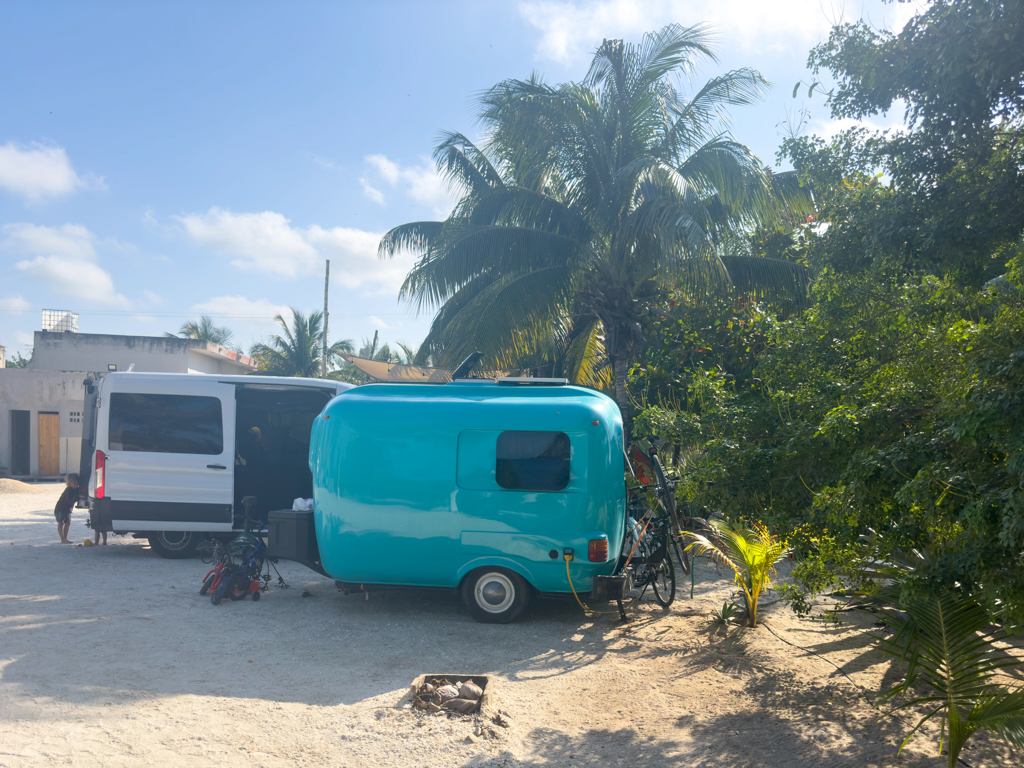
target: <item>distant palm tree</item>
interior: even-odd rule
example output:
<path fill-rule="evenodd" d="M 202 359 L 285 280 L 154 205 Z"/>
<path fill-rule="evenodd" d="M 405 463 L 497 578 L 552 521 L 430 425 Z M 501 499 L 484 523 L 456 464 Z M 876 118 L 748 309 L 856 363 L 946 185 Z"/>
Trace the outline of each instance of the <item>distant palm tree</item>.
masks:
<path fill-rule="evenodd" d="M 233 339 L 233 332 L 228 328 L 216 325 L 211 317 L 207 315 L 201 315 L 198 321 L 190 321 L 183 324 L 177 334 L 165 332 L 165 336 L 210 341 L 225 346 L 231 346 Z"/>
<path fill-rule="evenodd" d="M 313 311 L 308 317 L 295 308 L 290 308 L 292 315 L 291 325 L 279 314 L 273 318 L 281 325 L 283 335 L 272 335 L 267 342 L 254 344 L 250 354 L 259 364 L 259 372 L 271 375 L 319 378 L 322 373 L 322 311 Z M 328 366 L 337 361 L 341 353 L 352 353 L 352 342 L 346 339 L 335 342 L 328 350 Z"/>
<path fill-rule="evenodd" d="M 754 103 L 768 84 L 755 70 L 740 69 L 711 79 L 688 100 L 675 89 L 676 78 L 690 72 L 697 57 L 713 58 L 704 29 L 670 25 L 635 45 L 607 39 L 597 50 L 585 81 L 550 87 L 538 78 L 504 81 L 483 94 L 480 101 L 487 142 L 478 147 L 462 134 L 449 133 L 434 151 L 439 169 L 463 194 L 448 220 L 412 222 L 390 230 L 379 244 L 382 258 L 407 249 L 421 255 L 402 286 L 401 298 L 437 311 L 430 331 L 418 350 L 420 358 L 432 353 L 439 365 L 452 365 L 477 348 L 499 367 L 510 367 L 538 347 L 538 340 L 562 336 L 570 341 L 565 367 L 572 379 L 586 360 L 591 379 L 604 369 L 594 355 L 604 356 L 624 418 L 628 411 L 627 366 L 643 344 L 641 325 L 652 311 L 657 312 L 668 291 L 681 288 L 694 298 L 740 289 L 757 297 L 775 296 L 792 302 L 807 287 L 806 269 L 777 259 L 724 257 L 716 247 L 726 233 L 776 219 L 795 199 L 806 200 L 791 175 L 769 173 L 747 147 L 735 141 L 720 123 L 724 107 Z"/>

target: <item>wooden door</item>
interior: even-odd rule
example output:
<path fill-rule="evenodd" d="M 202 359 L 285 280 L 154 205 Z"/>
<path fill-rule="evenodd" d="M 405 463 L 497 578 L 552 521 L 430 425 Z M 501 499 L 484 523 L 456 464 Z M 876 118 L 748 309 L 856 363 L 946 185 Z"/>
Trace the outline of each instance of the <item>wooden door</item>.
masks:
<path fill-rule="evenodd" d="M 60 415 L 55 413 L 38 413 L 38 452 L 39 464 L 38 475 L 43 476 L 56 476 L 60 474 L 59 445 L 59 435 Z"/>

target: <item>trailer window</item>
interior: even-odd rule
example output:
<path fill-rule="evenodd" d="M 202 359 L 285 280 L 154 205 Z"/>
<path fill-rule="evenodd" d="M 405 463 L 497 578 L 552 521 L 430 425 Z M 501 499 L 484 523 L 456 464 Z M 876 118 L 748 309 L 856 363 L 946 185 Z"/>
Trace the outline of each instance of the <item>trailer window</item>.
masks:
<path fill-rule="evenodd" d="M 111 397 L 108 444 L 111 450 L 210 455 L 220 455 L 223 451 L 223 425 L 220 399 L 216 397 L 133 393 L 113 393 Z"/>
<path fill-rule="evenodd" d="M 504 431 L 498 436 L 496 450 L 496 470 L 495 479 L 500 487 L 511 490 L 542 491 L 559 491 L 565 489 L 569 482 L 571 446 L 569 436 L 562 432 L 536 431 Z"/>

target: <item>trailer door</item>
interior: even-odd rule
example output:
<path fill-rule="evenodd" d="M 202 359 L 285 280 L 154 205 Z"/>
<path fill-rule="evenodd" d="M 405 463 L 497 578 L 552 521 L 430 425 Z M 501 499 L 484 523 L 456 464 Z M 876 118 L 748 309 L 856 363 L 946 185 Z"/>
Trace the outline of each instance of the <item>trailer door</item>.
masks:
<path fill-rule="evenodd" d="M 233 523 L 235 385 L 189 377 L 168 382 L 135 380 L 124 376 L 112 387 L 104 390 L 106 421 L 98 426 L 107 433 L 97 442 L 108 447 L 105 468 L 105 496 L 109 499 L 112 530 L 129 531 L 229 531 Z"/>

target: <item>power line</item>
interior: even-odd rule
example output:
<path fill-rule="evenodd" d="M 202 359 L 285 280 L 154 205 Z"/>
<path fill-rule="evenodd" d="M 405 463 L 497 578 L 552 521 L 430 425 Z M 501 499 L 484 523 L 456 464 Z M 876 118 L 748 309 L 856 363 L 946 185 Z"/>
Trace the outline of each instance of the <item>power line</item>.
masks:
<path fill-rule="evenodd" d="M 237 319 L 272 319 L 274 315 L 268 314 L 244 315 L 213 312 L 209 311 L 187 310 L 171 312 L 160 312 L 141 310 L 76 310 L 76 314 L 98 316 L 135 316 L 168 317 L 172 318 L 199 314 L 218 318 Z M 332 312 L 332 317 L 353 318 L 365 318 L 371 315 L 380 318 L 405 318 L 414 319 L 415 315 L 400 313 L 359 313 L 347 314 Z M 0 307 L 0 314 L 22 314 L 41 311 L 43 307 L 35 308 L 8 308 Z"/>

